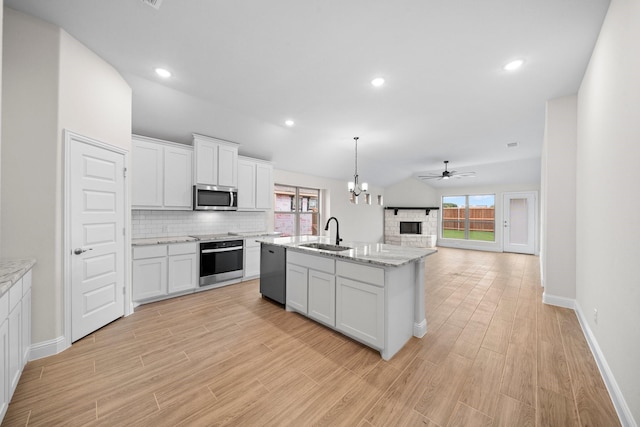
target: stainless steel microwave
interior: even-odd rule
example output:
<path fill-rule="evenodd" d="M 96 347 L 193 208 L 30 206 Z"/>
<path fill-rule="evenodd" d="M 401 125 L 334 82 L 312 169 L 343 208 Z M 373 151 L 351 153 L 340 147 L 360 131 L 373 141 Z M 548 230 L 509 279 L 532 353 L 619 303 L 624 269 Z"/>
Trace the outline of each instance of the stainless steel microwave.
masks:
<path fill-rule="evenodd" d="M 193 188 L 193 210 L 208 210 L 229 211 L 233 211 L 237 210 L 237 188 L 219 186 L 199 185 L 195 185 Z"/>

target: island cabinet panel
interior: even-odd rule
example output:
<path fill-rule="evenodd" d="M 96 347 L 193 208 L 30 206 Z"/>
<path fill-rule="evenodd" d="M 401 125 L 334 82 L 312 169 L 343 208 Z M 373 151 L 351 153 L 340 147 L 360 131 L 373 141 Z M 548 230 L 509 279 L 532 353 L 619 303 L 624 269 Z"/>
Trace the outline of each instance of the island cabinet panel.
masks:
<path fill-rule="evenodd" d="M 335 327 L 335 308 L 336 304 L 335 285 L 335 275 L 313 270 L 309 270 L 308 275 L 308 316 L 322 323 Z"/>
<path fill-rule="evenodd" d="M 307 315 L 308 277 L 308 269 L 304 267 L 289 263 L 287 263 L 286 278 L 286 306 L 287 310 L 294 310 Z"/>
<path fill-rule="evenodd" d="M 385 345 L 385 296 L 384 287 L 370 284 L 338 276 L 336 280 L 336 328 L 343 333 L 377 349 L 383 349 Z"/>
<path fill-rule="evenodd" d="M 9 302 L 8 293 L 6 293 L 0 297 L 0 421 L 7 410 L 10 398 L 10 394 L 8 377 L 9 367 L 9 337 L 8 326 Z"/>

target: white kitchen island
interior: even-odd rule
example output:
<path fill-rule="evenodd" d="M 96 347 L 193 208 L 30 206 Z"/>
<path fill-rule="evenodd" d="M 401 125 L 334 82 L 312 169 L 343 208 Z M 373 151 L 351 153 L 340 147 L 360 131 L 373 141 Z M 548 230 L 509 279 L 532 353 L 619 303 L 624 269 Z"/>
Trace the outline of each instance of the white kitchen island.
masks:
<path fill-rule="evenodd" d="M 412 336 L 422 337 L 426 334 L 427 326 L 424 306 L 425 258 L 437 251 L 433 249 L 406 247 L 375 243 L 343 242 L 339 245 L 349 248 L 337 251 L 306 247 L 310 243 L 331 243 L 328 238 L 312 236 L 262 238 L 259 241 L 287 248 L 286 295 L 286 311 L 295 311 L 379 351 L 383 359 L 388 360 L 396 354 Z"/>

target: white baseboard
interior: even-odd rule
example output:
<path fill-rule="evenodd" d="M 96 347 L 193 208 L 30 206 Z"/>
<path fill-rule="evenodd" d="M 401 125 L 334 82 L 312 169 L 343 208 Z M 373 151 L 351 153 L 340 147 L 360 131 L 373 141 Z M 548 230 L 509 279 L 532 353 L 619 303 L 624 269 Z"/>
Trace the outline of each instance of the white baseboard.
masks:
<path fill-rule="evenodd" d="M 637 427 L 638 425 L 634 419 L 629 407 L 626 402 L 622 393 L 593 333 L 590 328 L 583 311 L 577 301 L 575 301 L 575 310 L 580 324 L 586 339 L 594 357 L 600 372 L 622 425 L 626 427 Z"/>
<path fill-rule="evenodd" d="M 57 354 L 63 351 L 68 347 L 66 344 L 64 336 L 61 336 L 52 340 L 32 344 L 30 350 L 30 360 L 35 360 Z"/>
<path fill-rule="evenodd" d="M 576 303 L 575 299 L 568 298 L 564 297 L 556 296 L 549 294 L 545 291 L 542 298 L 543 303 L 547 304 L 561 307 L 566 308 L 575 309 L 575 305 Z"/>

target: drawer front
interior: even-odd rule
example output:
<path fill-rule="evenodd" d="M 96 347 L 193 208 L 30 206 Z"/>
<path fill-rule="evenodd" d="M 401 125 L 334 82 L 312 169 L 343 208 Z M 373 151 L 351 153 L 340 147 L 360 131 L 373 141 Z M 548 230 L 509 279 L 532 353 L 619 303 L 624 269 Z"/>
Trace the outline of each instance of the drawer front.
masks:
<path fill-rule="evenodd" d="M 168 255 L 180 255 L 195 254 L 197 251 L 197 243 L 180 243 L 178 244 L 170 244 L 168 247 Z"/>
<path fill-rule="evenodd" d="M 299 252 L 291 251 L 287 251 L 287 262 L 320 271 L 332 274 L 335 274 L 335 260 L 330 258 L 320 256 L 304 254 Z"/>
<path fill-rule="evenodd" d="M 336 266 L 337 275 L 340 276 L 349 278 L 378 286 L 384 286 L 384 268 L 374 267 L 366 265 L 341 261 L 337 261 Z"/>
<path fill-rule="evenodd" d="M 255 240 L 257 238 L 246 238 L 244 242 L 244 246 L 247 247 L 259 247 L 261 243 Z"/>
<path fill-rule="evenodd" d="M 9 310 L 12 311 L 20 302 L 22 298 L 22 277 L 11 287 L 8 293 L 9 295 Z"/>
<path fill-rule="evenodd" d="M 150 245 L 148 246 L 137 246 L 133 248 L 133 259 L 142 259 L 149 258 L 162 257 L 167 255 L 167 245 Z"/>

